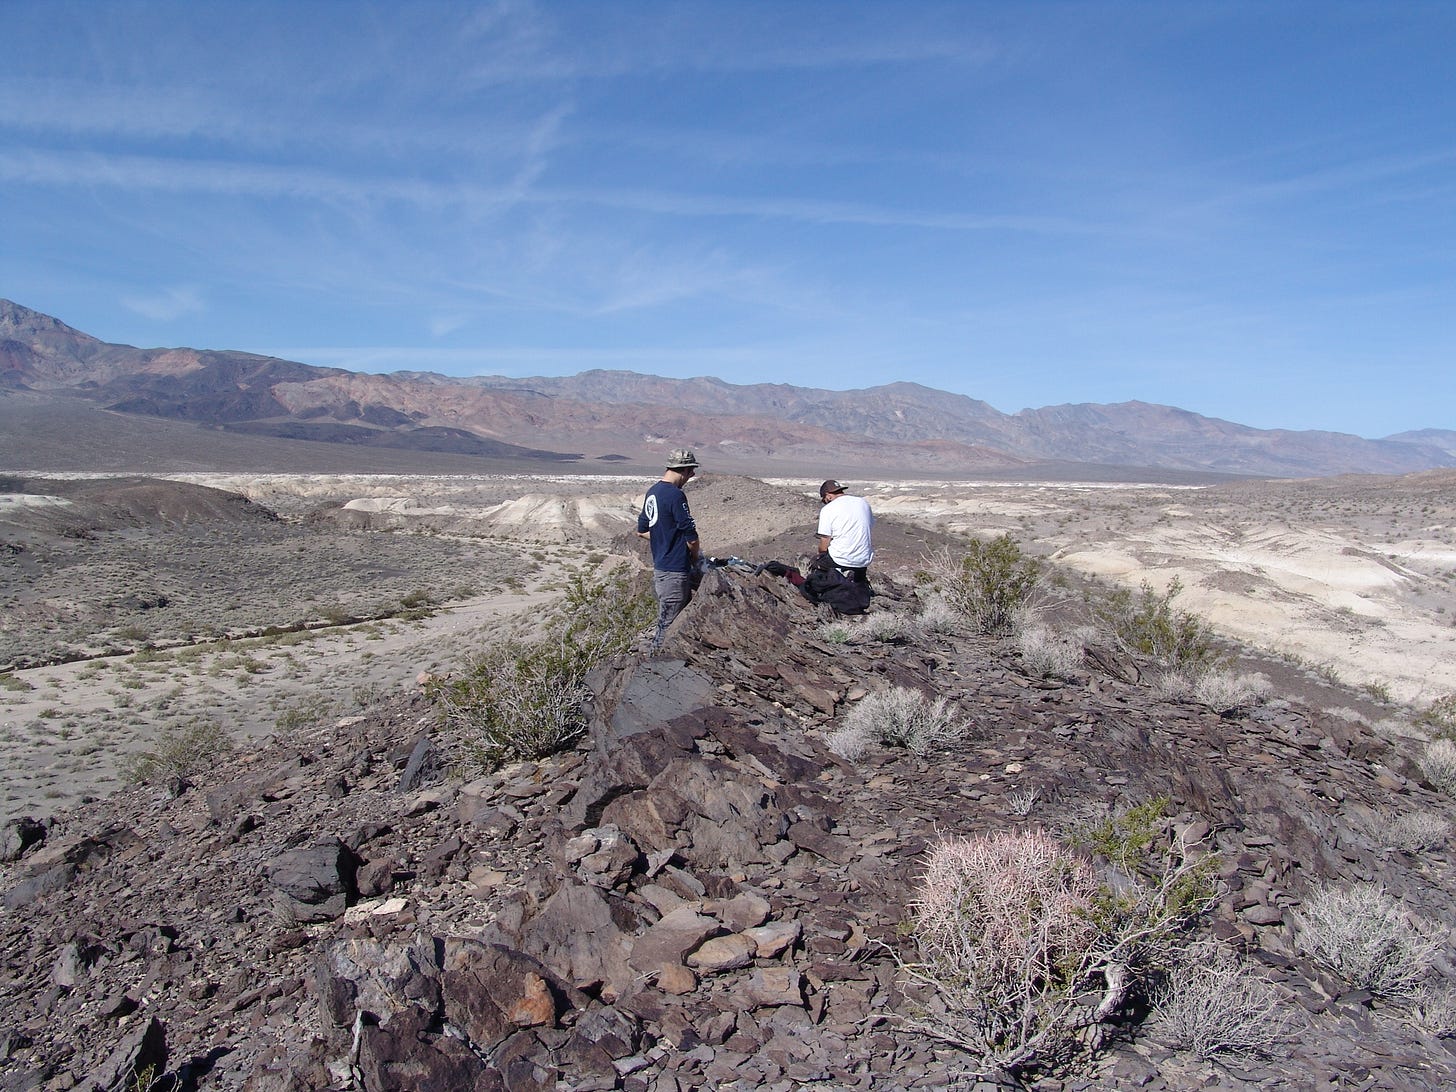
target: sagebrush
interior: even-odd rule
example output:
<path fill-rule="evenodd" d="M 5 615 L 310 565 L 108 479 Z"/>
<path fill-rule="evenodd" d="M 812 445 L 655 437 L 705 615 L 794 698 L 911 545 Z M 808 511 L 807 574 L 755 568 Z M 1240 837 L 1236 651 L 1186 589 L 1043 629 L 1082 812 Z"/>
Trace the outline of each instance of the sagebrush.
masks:
<path fill-rule="evenodd" d="M 1216 941 L 1204 940 L 1189 947 L 1163 981 L 1151 992 L 1154 1015 L 1149 1024 L 1173 1048 L 1192 1052 L 1202 1058 L 1212 1059 L 1222 1055 L 1266 1055 L 1287 1042 L 1303 1024 L 1297 1010 L 1287 1004 L 1276 987 L 1244 960 Z"/>
<path fill-rule="evenodd" d="M 1080 632 L 1059 632 L 1034 618 L 1032 612 L 1021 610 L 1014 613 L 1013 632 L 1015 641 L 1022 658 L 1022 663 L 1028 672 L 1035 675 L 1065 678 L 1074 674 L 1081 668 L 1084 657 L 1084 635 Z"/>
<path fill-rule="evenodd" d="M 1382 848 L 1413 853 L 1442 846 L 1450 836 L 1451 826 L 1447 820 L 1433 813 L 1416 811 L 1385 812 L 1359 816 L 1353 821 L 1356 828 Z"/>
<path fill-rule="evenodd" d="M 1350 986 L 1386 996 L 1414 997 L 1426 978 L 1437 946 L 1427 925 L 1405 912 L 1398 901 L 1376 884 L 1359 884 L 1349 887 L 1323 887 L 1314 891 L 1295 916 L 1300 947 L 1322 962 Z"/>
<path fill-rule="evenodd" d="M 1456 796 L 1456 740 L 1444 737 L 1429 741 L 1422 754 L 1420 764 L 1428 779 L 1437 789 L 1448 795 Z"/>
<path fill-rule="evenodd" d="M 1260 704 L 1268 698 L 1273 688 L 1268 677 L 1258 673 L 1239 673 L 1219 667 L 1209 667 L 1201 670 L 1174 670 L 1166 672 L 1155 682 L 1155 688 L 1162 697 L 1178 700 L 1191 700 L 1219 713 L 1228 713 Z"/>
<path fill-rule="evenodd" d="M 962 615 L 950 604 L 941 592 L 933 592 L 925 601 L 916 618 L 916 625 L 923 634 L 954 634 L 962 628 L 964 623 Z"/>
<path fill-rule="evenodd" d="M 944 698 L 930 698 L 918 690 L 906 687 L 892 687 L 868 695 L 849 711 L 842 726 L 847 738 L 857 737 L 876 740 L 887 745 L 905 747 L 923 757 L 936 745 L 958 739 L 968 733 L 967 725 L 956 716 Z"/>

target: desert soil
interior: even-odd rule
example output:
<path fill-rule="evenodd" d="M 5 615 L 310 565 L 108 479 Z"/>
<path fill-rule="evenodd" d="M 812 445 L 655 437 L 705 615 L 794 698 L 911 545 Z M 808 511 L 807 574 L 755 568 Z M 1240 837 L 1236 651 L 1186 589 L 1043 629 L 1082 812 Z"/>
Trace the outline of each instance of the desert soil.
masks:
<path fill-rule="evenodd" d="M 0 559 L 0 684 L 0 817 L 45 813 L 118 787 L 128 758 L 202 717 L 241 737 L 256 737 L 350 711 L 415 682 L 419 673 L 452 671 L 560 590 L 570 574 L 645 556 L 632 531 L 642 477 L 509 475 L 465 476 L 183 474 L 166 480 L 233 491 L 254 501 L 258 511 L 150 518 L 143 509 L 168 510 L 155 496 L 135 509 L 78 500 L 80 475 L 58 476 L 55 487 L 0 497 L 0 539 L 14 547 Z M 1396 722 L 1456 685 L 1456 474 L 1438 473 L 1399 479 L 1370 478 L 1200 486 L 892 481 L 849 483 L 870 500 L 880 518 L 877 566 L 910 572 L 938 547 L 1004 533 L 1077 577 L 1164 589 L 1176 577 L 1186 590 L 1177 602 L 1295 671 L 1354 685 Z M 688 490 L 707 553 L 794 562 L 812 548 L 816 482 L 705 475 Z"/>

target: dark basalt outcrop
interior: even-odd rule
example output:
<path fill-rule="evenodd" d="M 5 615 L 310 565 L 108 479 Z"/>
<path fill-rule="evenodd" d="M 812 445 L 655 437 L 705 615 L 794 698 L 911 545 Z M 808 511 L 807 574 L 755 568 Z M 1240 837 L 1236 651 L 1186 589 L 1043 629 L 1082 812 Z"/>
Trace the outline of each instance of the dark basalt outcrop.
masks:
<path fill-rule="evenodd" d="M 656 657 L 625 656 L 593 677 L 590 733 L 573 752 L 473 778 L 458 774 L 467 750 L 413 697 L 267 744 L 169 791 L 136 790 L 6 833 L 0 875 L 0 1088 L 135 1087 L 137 1072 L 169 1075 L 157 1088 L 282 1089 L 890 1089 L 972 1087 L 960 1056 L 906 1030 L 899 1018 L 926 999 L 907 997 L 892 952 L 911 953 L 901 929 L 925 848 L 940 836 L 1028 824 L 1059 831 L 1161 795 L 1172 801 L 1166 830 L 1216 850 L 1223 895 L 1204 928 L 1245 952 L 1309 1024 L 1283 1056 L 1218 1069 L 1167 1049 L 1129 1017 L 1123 1036 L 1085 1080 L 1045 1087 L 1441 1088 L 1456 1082 L 1456 1063 L 1445 1045 L 1375 998 L 1346 989 L 1298 951 L 1289 914 L 1316 883 L 1375 881 L 1429 919 L 1452 920 L 1452 857 L 1445 847 L 1415 856 L 1382 849 L 1366 832 L 1370 815 L 1407 808 L 1453 816 L 1408 759 L 1371 728 L 1277 700 L 1239 717 L 1154 699 L 1113 656 L 1067 683 L 1028 677 L 1009 646 L 974 637 L 921 636 L 898 643 L 825 644 L 815 609 L 772 577 L 712 572 Z M 945 696 L 974 727 L 971 737 L 923 758 L 883 747 L 852 767 L 826 750 L 820 732 L 868 689 L 910 685 Z M 910 595 L 884 580 L 875 610 L 910 610 Z"/>

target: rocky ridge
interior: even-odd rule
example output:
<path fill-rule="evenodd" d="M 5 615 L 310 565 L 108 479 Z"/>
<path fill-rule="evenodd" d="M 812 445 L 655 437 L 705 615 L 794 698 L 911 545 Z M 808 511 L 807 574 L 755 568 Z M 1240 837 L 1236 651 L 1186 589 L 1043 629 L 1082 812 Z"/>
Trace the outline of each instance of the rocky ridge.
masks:
<path fill-rule="evenodd" d="M 905 1016 L 937 1003 L 906 985 L 893 954 L 913 955 L 901 930 L 925 849 L 940 836 L 1030 825 L 1061 833 L 1160 795 L 1172 801 L 1163 832 L 1215 849 L 1222 895 L 1205 928 L 1249 956 L 1308 1027 L 1279 1057 L 1215 1067 L 1169 1050 L 1128 1016 L 1123 1038 L 1085 1079 L 1041 1082 L 1041 1088 L 1443 1088 L 1456 1081 L 1456 1062 L 1446 1045 L 1376 997 L 1348 989 L 1298 951 L 1291 915 L 1315 884 L 1379 881 L 1412 911 L 1448 923 L 1456 906 L 1449 846 L 1412 855 L 1382 847 L 1369 820 L 1397 808 L 1454 817 L 1411 761 L 1371 728 L 1276 699 L 1240 717 L 1153 699 L 1132 662 L 1097 650 L 1088 673 L 1064 682 L 1028 676 L 1010 646 L 984 638 L 919 633 L 901 642 L 826 643 L 816 610 L 771 576 L 712 572 L 657 656 L 625 656 L 594 676 L 591 733 L 573 752 L 475 777 L 461 773 L 468 743 L 443 730 L 420 698 L 405 699 L 244 752 L 187 784 L 131 791 L 43 821 L 11 824 L 0 852 L 0 1088 L 439 1089 L 890 1089 L 974 1087 L 964 1057 L 904 1028 Z M 853 767 L 826 750 L 821 735 L 862 694 L 896 684 L 943 695 L 973 726 L 969 738 L 924 757 L 881 747 Z M 910 589 L 882 578 L 876 612 L 914 609 Z"/>

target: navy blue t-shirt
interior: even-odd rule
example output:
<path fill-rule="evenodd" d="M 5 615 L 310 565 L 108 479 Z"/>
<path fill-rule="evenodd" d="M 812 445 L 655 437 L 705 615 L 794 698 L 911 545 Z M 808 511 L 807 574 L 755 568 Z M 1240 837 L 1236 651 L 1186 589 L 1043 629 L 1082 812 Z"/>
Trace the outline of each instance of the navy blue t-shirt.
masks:
<path fill-rule="evenodd" d="M 699 537 L 683 490 L 667 481 L 658 481 L 647 492 L 637 523 L 638 532 L 649 532 L 654 569 L 667 572 L 688 572 L 692 568 L 688 553 L 688 544 Z"/>

